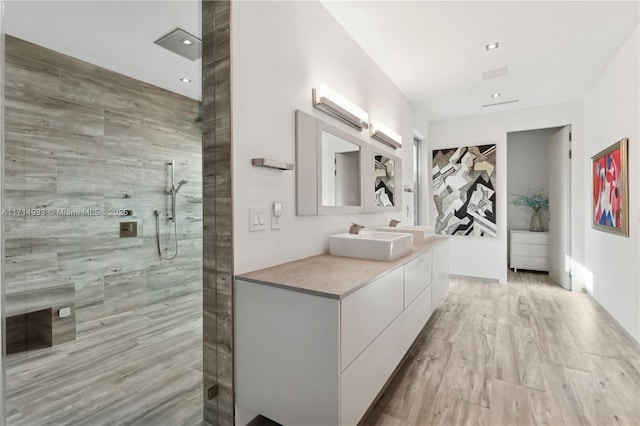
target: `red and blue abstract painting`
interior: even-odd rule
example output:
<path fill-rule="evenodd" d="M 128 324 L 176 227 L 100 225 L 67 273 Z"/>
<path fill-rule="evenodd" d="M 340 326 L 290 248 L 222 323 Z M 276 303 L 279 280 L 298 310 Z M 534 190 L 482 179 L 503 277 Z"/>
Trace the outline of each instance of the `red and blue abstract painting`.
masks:
<path fill-rule="evenodd" d="M 627 229 L 627 154 L 627 139 L 623 139 L 592 157 L 593 195 L 593 224 L 595 228 L 628 236 Z"/>

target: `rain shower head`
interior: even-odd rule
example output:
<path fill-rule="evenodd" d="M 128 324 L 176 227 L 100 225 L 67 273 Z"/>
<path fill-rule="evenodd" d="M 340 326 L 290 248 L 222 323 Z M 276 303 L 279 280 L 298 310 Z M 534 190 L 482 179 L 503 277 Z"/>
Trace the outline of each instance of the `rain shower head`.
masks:
<path fill-rule="evenodd" d="M 154 42 L 156 44 L 167 49 L 172 52 L 177 54 L 192 61 L 200 59 L 202 55 L 202 40 L 180 28 L 176 28 L 175 30 L 170 32 Z"/>

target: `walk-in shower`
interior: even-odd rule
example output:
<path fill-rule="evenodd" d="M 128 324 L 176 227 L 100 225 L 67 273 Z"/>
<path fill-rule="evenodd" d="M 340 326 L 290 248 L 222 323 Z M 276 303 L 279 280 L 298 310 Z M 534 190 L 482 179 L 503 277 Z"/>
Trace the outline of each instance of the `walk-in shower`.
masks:
<path fill-rule="evenodd" d="M 203 123 L 195 121 L 201 116 L 203 59 L 186 59 L 154 44 L 158 36 L 180 26 L 195 38 L 202 38 L 201 28 L 213 28 L 213 14 L 204 14 L 200 1 L 147 1 L 143 2 L 67 1 L 28 2 L 0 0 L 4 8 L 0 57 L 0 102 L 4 103 L 1 202 L 16 215 L 2 215 L 2 312 L 0 360 L 0 425 L 203 424 L 204 400 L 211 383 L 204 387 L 203 301 Z M 217 370 L 211 373 L 217 358 L 217 324 L 208 330 L 207 379 L 217 384 Z M 210 424 L 217 424 L 217 405 L 227 388 L 221 388 L 221 397 L 207 402 Z M 108 42 L 118 34 L 128 41 L 125 47 Z M 146 22 L 158 31 L 144 31 L 138 23 Z M 208 306 L 215 307 L 216 294 L 208 298 Z"/>
<path fill-rule="evenodd" d="M 154 211 L 156 222 L 156 234 L 158 253 L 163 260 L 171 260 L 175 259 L 178 253 L 177 217 L 176 212 L 176 200 L 177 194 L 183 185 L 187 184 L 189 180 L 181 180 L 176 187 L 175 184 L 175 160 L 172 160 L 166 164 L 171 167 L 171 184 L 168 191 L 171 196 L 171 216 L 167 219 L 174 223 L 173 224 L 174 243 L 175 247 L 173 255 L 167 256 L 163 255 L 162 245 L 160 239 L 160 212 L 157 210 Z M 170 244 L 171 238 L 171 229 L 169 229 L 169 237 L 168 244 Z"/>

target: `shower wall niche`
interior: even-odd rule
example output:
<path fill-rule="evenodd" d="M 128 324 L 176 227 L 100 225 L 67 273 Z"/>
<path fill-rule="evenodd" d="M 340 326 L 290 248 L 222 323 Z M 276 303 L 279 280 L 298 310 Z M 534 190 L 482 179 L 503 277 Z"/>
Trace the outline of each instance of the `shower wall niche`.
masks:
<path fill-rule="evenodd" d="M 201 292 L 202 272 L 202 150 L 199 102 L 7 35 L 6 40 L 6 134 L 5 187 L 6 301 L 7 315 L 16 327 L 46 317 L 54 331 L 53 345 L 75 339 L 100 327 L 104 319 L 134 311 L 164 300 Z M 168 191 L 171 172 L 166 163 L 175 159 L 177 180 L 188 179 L 190 184 L 182 188 L 177 198 L 177 224 L 180 254 L 171 262 L 160 260 L 156 245 L 154 209 L 164 216 L 170 213 L 171 200 Z M 120 238 L 120 222 L 137 222 L 137 237 Z M 160 224 L 163 242 L 168 239 L 169 223 L 163 219 Z M 69 307 L 69 315 L 62 318 L 58 310 Z"/>

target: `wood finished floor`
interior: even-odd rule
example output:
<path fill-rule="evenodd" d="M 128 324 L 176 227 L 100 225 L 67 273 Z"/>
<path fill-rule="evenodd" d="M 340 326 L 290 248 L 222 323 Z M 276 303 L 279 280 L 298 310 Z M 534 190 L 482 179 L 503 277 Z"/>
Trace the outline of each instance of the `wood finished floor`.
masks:
<path fill-rule="evenodd" d="M 452 279 L 449 294 L 422 332 L 404 364 L 362 424 L 403 426 L 412 425 L 640 425 L 640 352 L 601 308 L 585 294 L 567 292 L 549 281 L 545 274 L 509 273 L 509 285 L 502 285 L 470 280 Z M 77 341 L 54 348 L 9 356 L 7 369 L 9 425 L 77 424 L 86 425 L 120 424 L 187 425 L 201 423 L 201 342 L 202 336 L 201 295 L 184 297 L 90 324 L 80 330 Z"/>
<path fill-rule="evenodd" d="M 450 425 L 640 425 L 640 352 L 603 310 L 587 294 L 569 292 L 552 283 L 546 274 L 510 271 L 507 285 L 464 279 L 451 279 L 448 296 L 432 317 L 395 377 L 361 424 L 393 426 Z"/>
<path fill-rule="evenodd" d="M 7 406 L 9 426 L 141 424 L 146 425 L 202 425 L 202 295 L 198 293 L 161 302 L 136 310 L 88 323 L 79 328 L 76 341 L 45 349 L 7 356 Z"/>

